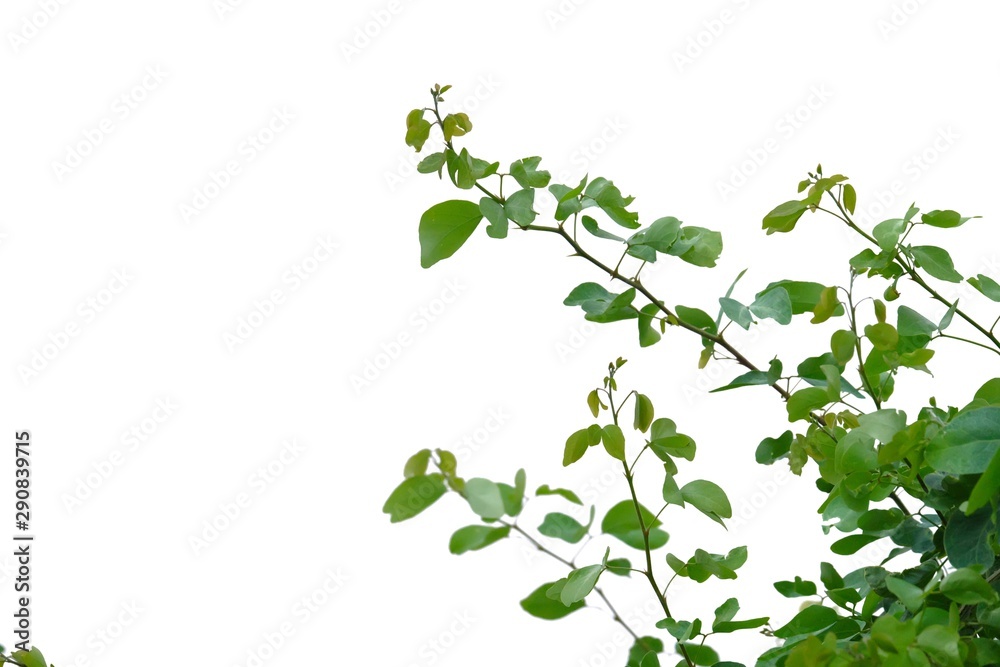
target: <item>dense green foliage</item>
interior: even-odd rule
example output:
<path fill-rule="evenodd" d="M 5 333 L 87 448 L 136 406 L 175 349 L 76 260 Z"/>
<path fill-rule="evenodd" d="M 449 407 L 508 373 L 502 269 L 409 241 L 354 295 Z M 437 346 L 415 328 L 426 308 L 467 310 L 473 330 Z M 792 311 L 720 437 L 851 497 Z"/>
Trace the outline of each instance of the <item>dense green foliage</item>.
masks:
<path fill-rule="evenodd" d="M 733 512 L 725 491 L 712 481 L 688 478 L 681 468 L 696 456 L 696 442 L 671 419 L 657 414 L 650 396 L 617 387 L 624 358 L 611 363 L 601 384 L 585 398 L 594 420 L 571 432 L 564 445 L 563 464 L 569 466 L 596 448 L 620 463 L 631 495 L 584 525 L 564 513 L 551 512 L 537 529 L 539 534 L 574 545 L 595 532 L 612 538 L 601 562 L 578 564 L 547 549 L 518 521 L 528 493 L 525 471 L 519 470 L 512 484 L 459 477 L 453 453 L 425 448 L 406 461 L 403 480 L 383 506 L 393 523 L 413 518 L 449 492 L 461 496 L 481 522 L 456 530 L 449 546 L 454 555 L 482 549 L 516 534 L 568 567 L 566 578 L 524 587 L 523 610 L 541 619 L 563 619 L 597 597 L 634 639 L 627 667 L 652 667 L 676 653 L 680 665 L 740 665 L 722 660 L 711 646 L 713 635 L 743 631 L 764 632 L 778 645 L 755 659 L 758 666 L 907 665 L 1000 665 L 1000 572 L 997 524 L 1000 495 L 1000 378 L 987 379 L 1000 346 L 993 327 L 978 322 L 933 287 L 934 281 L 967 282 L 986 299 L 1000 303 L 1000 284 L 987 275 L 962 276 L 946 249 L 919 242 L 921 227 L 957 228 L 971 219 L 950 210 L 909 210 L 866 231 L 855 222 L 856 191 L 843 175 L 825 176 L 820 166 L 797 185 L 800 198 L 779 205 L 762 218 L 766 234 L 791 232 L 807 213 L 825 212 L 852 230 L 869 246 L 849 260 L 846 285 L 829 285 L 793 279 L 770 283 L 749 297 L 737 297 L 741 273 L 711 311 L 683 305 L 670 306 L 650 292 L 639 277 L 647 263 L 678 260 L 700 267 L 714 267 L 723 247 L 720 233 L 663 216 L 643 227 L 629 197 L 608 179 L 584 177 L 578 184 L 555 184 L 537 156 L 516 160 L 506 172 L 453 143 L 473 129 L 466 114 L 440 114 L 446 86 L 432 88 L 433 106 L 407 115 L 406 143 L 420 152 L 436 127 L 443 135 L 442 149 L 423 158 L 417 170 L 448 177 L 455 186 L 481 197 L 477 201 L 449 200 L 428 208 L 418 223 L 422 266 L 429 267 L 457 252 L 485 218 L 489 237 L 501 240 L 514 230 L 555 234 L 622 290 L 616 293 L 593 281 L 571 290 L 564 305 L 581 308 L 587 321 L 602 323 L 636 320 L 640 347 L 656 345 L 668 329 L 685 330 L 702 339 L 701 368 L 715 357 L 742 365 L 742 373 L 714 392 L 768 386 L 784 402 L 786 423 L 757 445 L 756 460 L 763 465 L 788 465 L 796 475 L 811 474 L 826 497 L 818 514 L 844 536 L 830 546 L 834 554 L 849 555 L 880 539 L 893 545 L 883 561 L 845 573 L 824 562 L 812 565 L 814 580 L 798 578 L 773 584 L 781 595 L 806 602 L 792 618 L 743 618 L 737 598 L 724 600 L 711 619 L 686 618 L 668 607 L 667 590 L 674 579 L 734 579 L 749 556 L 744 546 L 719 555 L 699 549 L 691 556 L 665 553 L 668 537 L 660 518 L 666 507 L 690 508 L 723 525 Z M 930 371 L 937 342 L 945 338 L 975 346 L 986 358 L 984 378 L 969 381 L 967 394 L 906 411 L 887 405 L 907 373 Z M 841 322 L 834 334 L 815 339 L 815 355 L 792 364 L 777 358 L 755 365 L 725 335 L 731 324 L 746 330 L 767 318 L 783 326 L 807 317 L 811 323 Z M 620 618 L 598 583 L 610 574 L 645 579 L 662 610 L 661 637 L 640 637 Z M 890 307 L 905 283 L 948 309 L 934 320 L 908 306 Z M 640 502 L 633 479 L 640 473 L 662 479 L 662 498 Z M 556 197 L 555 224 L 537 224 L 534 203 L 539 189 Z M 618 244 L 621 257 L 612 268 L 583 247 L 582 241 Z M 542 485 L 533 494 L 582 505 L 576 492 Z"/>

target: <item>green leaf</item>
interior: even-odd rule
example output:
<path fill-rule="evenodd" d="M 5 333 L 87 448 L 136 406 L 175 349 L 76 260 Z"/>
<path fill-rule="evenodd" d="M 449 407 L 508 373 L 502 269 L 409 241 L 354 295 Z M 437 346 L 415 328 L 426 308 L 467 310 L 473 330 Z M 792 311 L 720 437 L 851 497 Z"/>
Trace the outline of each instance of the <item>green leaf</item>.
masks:
<path fill-rule="evenodd" d="M 563 604 L 568 605 L 581 601 L 592 591 L 605 567 L 601 565 L 589 565 L 572 571 L 569 576 L 560 594 L 560 599 Z"/>
<path fill-rule="evenodd" d="M 961 413 L 950 422 L 934 437 L 926 448 L 925 455 L 927 462 L 939 471 L 957 474 L 971 474 L 984 472 L 987 468 L 1000 447 L 1000 407 L 988 406 Z"/>
<path fill-rule="evenodd" d="M 597 322 L 607 322 L 638 318 L 638 311 L 631 304 L 637 294 L 634 287 L 621 294 L 612 293 L 596 283 L 583 283 L 572 290 L 563 303 L 568 306 L 579 305 L 586 313 L 585 319 Z"/>
<path fill-rule="evenodd" d="M 732 509 L 728 498 L 723 490 L 713 482 L 705 480 L 695 480 L 684 485 L 680 490 L 681 495 L 685 501 L 693 505 L 697 509 L 713 520 L 724 526 L 722 519 L 732 517 Z"/>
<path fill-rule="evenodd" d="M 548 537 L 562 540 L 572 544 L 576 544 L 587 534 L 589 526 L 584 526 L 571 517 L 561 513 L 548 513 L 545 517 L 543 522 L 538 528 L 539 533 Z"/>
<path fill-rule="evenodd" d="M 969 516 L 957 509 L 947 516 L 947 525 L 944 532 L 944 547 L 953 566 L 962 567 L 977 565 L 988 567 L 993 564 L 995 555 L 991 543 L 991 537 L 996 531 L 992 507 L 981 507 Z"/>
<path fill-rule="evenodd" d="M 995 302 L 1000 302 L 1000 285 L 991 278 L 983 274 L 979 274 L 974 278 L 968 278 L 967 282 L 971 285 L 978 291 L 991 300 Z"/>
<path fill-rule="evenodd" d="M 677 433 L 675 423 L 667 418 L 659 418 L 652 423 L 650 434 L 650 448 L 662 460 L 666 460 L 671 456 L 678 456 L 689 461 L 694 459 L 696 448 L 694 441 L 688 436 Z"/>
<path fill-rule="evenodd" d="M 575 504 L 583 506 L 582 501 L 577 494 L 570 490 L 562 488 L 550 488 L 549 485 L 541 485 L 536 491 L 535 496 L 558 495 Z"/>
<path fill-rule="evenodd" d="M 776 461 L 786 456 L 789 452 L 793 438 L 793 434 L 790 430 L 786 430 L 782 435 L 777 438 L 764 438 L 759 444 L 755 453 L 755 459 L 757 463 L 764 465 L 771 465 Z"/>
<path fill-rule="evenodd" d="M 685 642 L 680 644 L 684 649 L 691 661 L 698 666 L 710 667 L 716 665 L 719 661 L 719 657 L 716 651 L 707 645 Z"/>
<path fill-rule="evenodd" d="M 717 332 L 715 321 L 705 311 L 695 308 L 679 305 L 675 309 L 677 316 L 685 322 L 713 334 Z"/>
<path fill-rule="evenodd" d="M 533 209 L 535 193 L 534 189 L 524 189 L 511 194 L 506 200 L 504 207 L 504 211 L 507 217 L 523 228 L 524 227 L 531 224 L 537 214 Z"/>
<path fill-rule="evenodd" d="M 685 504 L 684 499 L 676 482 L 673 474 L 669 470 L 665 471 L 664 482 L 662 488 L 662 494 L 664 501 L 668 504 L 678 505 L 684 508 Z"/>
<path fill-rule="evenodd" d="M 783 639 L 806 634 L 817 634 L 833 625 L 840 618 L 834 609 L 820 605 L 810 605 L 794 616 L 789 623 L 774 631 L 775 636 Z"/>
<path fill-rule="evenodd" d="M 509 172 L 522 188 L 541 188 L 548 185 L 551 177 L 549 171 L 539 170 L 537 168 L 541 161 L 541 157 L 535 156 L 522 159 L 511 164 Z"/>
<path fill-rule="evenodd" d="M 508 220 L 503 206 L 490 197 L 483 197 L 480 201 L 479 207 L 481 212 L 490 223 L 486 231 L 490 237 L 499 239 L 506 238 L 508 231 Z"/>
<path fill-rule="evenodd" d="M 894 249 L 898 242 L 899 238 L 905 230 L 907 225 L 906 221 L 902 219 L 891 219 L 882 222 L 876 225 L 873 230 L 873 235 L 882 250 L 890 251 Z"/>
<path fill-rule="evenodd" d="M 645 548 L 642 531 L 636 511 L 636 507 L 630 499 L 620 502 L 609 510 L 602 521 L 601 528 L 603 533 L 612 535 L 631 547 L 641 550 Z M 643 524 L 649 532 L 650 549 L 657 549 L 666 544 L 668 537 L 667 533 L 659 529 L 661 522 L 648 510 L 640 505 L 640 509 L 643 519 Z"/>
<path fill-rule="evenodd" d="M 917 265 L 933 277 L 949 282 L 962 282 L 962 276 L 955 270 L 953 261 L 949 253 L 944 249 L 934 246 L 912 246 L 910 251 Z"/>
<path fill-rule="evenodd" d="M 602 441 L 606 450 L 610 456 L 621 461 L 625 462 L 625 441 L 623 433 L 620 427 L 614 424 L 610 424 L 602 427 Z"/>
<path fill-rule="evenodd" d="M 532 616 L 547 620 L 557 620 L 570 614 L 585 606 L 584 601 L 578 601 L 567 606 L 560 601 L 549 598 L 546 594 L 555 582 L 550 582 L 541 585 L 520 602 L 521 607 Z"/>
<path fill-rule="evenodd" d="M 747 331 L 753 322 L 752 315 L 748 307 L 737 301 L 730 298 L 722 297 L 719 300 L 722 311 L 728 318 Z"/>
<path fill-rule="evenodd" d="M 423 109 L 414 109 L 407 115 L 406 122 L 407 132 L 406 130 L 405 141 L 407 145 L 413 147 L 417 152 L 421 151 L 424 144 L 429 137 L 432 124 L 423 118 Z"/>
<path fill-rule="evenodd" d="M 640 393 L 636 393 L 635 398 L 635 407 L 633 427 L 640 432 L 646 432 L 651 425 L 654 417 L 654 408 L 651 400 L 645 395 Z"/>
<path fill-rule="evenodd" d="M 998 600 L 998 595 L 982 576 L 970 568 L 961 568 L 951 573 L 941 582 L 940 591 L 950 599 L 964 605 L 972 605 L 981 603 L 996 604 Z"/>
<path fill-rule="evenodd" d="M 696 266 L 710 268 L 716 266 L 716 262 L 721 255 L 723 248 L 723 241 L 720 233 L 700 227 L 692 226 L 686 226 L 681 229 L 680 239 L 667 250 L 669 254 L 679 256 L 681 260 Z M 686 245 L 687 249 L 680 253 L 680 249 Z"/>
<path fill-rule="evenodd" d="M 423 511 L 439 499 L 447 490 L 444 484 L 442 475 L 437 473 L 426 475 L 414 476 L 404 480 L 390 495 L 383 507 L 383 513 L 390 514 L 390 521 L 394 523 L 410 519 Z"/>
<path fill-rule="evenodd" d="M 584 214 L 581 219 L 583 227 L 591 234 L 596 237 L 621 242 L 626 241 L 623 238 L 599 228 L 597 221 L 593 218 Z"/>
<path fill-rule="evenodd" d="M 810 207 L 803 201 L 794 200 L 787 202 L 776 207 L 763 218 L 763 227 L 769 235 L 776 232 L 786 233 L 792 230 L 805 211 Z"/>
<path fill-rule="evenodd" d="M 425 475 L 429 464 L 431 453 L 431 449 L 423 449 L 412 456 L 408 459 L 404 467 L 404 478 L 410 478 Z"/>
<path fill-rule="evenodd" d="M 787 598 L 804 597 L 813 596 L 817 594 L 817 589 L 816 584 L 810 581 L 804 580 L 797 576 L 794 581 L 780 581 L 773 584 L 775 589 L 782 595 Z"/>
<path fill-rule="evenodd" d="M 791 306 L 792 315 L 815 312 L 816 307 L 820 304 L 825 290 L 831 289 L 820 283 L 802 281 L 782 280 L 768 285 L 756 295 L 757 299 L 774 290 L 782 289 L 787 293 Z"/>
<path fill-rule="evenodd" d="M 458 555 L 470 551 L 479 550 L 509 536 L 510 526 L 493 527 L 478 525 L 471 525 L 459 529 L 452 535 L 449 545 L 450 553 Z"/>
<path fill-rule="evenodd" d="M 440 172 L 445 163 L 445 154 L 442 152 L 437 152 L 424 157 L 417 166 L 417 171 L 424 174 L 436 172 Z"/>
<path fill-rule="evenodd" d="M 749 306 L 749 310 L 760 319 L 768 318 L 773 319 L 780 324 L 785 325 L 791 323 L 792 313 L 792 304 L 788 293 L 782 286 L 759 294 L 753 303 Z"/>
<path fill-rule="evenodd" d="M 834 542 L 830 547 L 832 552 L 839 555 L 851 555 L 855 553 L 865 546 L 882 538 L 876 535 L 857 534 L 842 538 Z"/>
<path fill-rule="evenodd" d="M 868 472 L 878 467 L 878 460 L 875 448 L 875 438 L 863 431 L 856 429 L 851 431 L 837 442 L 835 452 L 835 470 L 840 473 L 849 474 L 855 472 Z"/>
<path fill-rule="evenodd" d="M 959 301 L 957 298 L 942 317 L 939 324 L 937 326 L 938 330 L 943 331 L 949 327 L 958 308 Z"/>
<path fill-rule="evenodd" d="M 598 177 L 585 187 L 584 195 L 592 200 L 616 223 L 626 228 L 635 229 L 639 227 L 637 213 L 627 211 L 625 207 L 632 203 L 634 197 L 623 197 L 620 191 L 612 182 L 607 179 Z"/>
<path fill-rule="evenodd" d="M 668 253 L 681 234 L 681 222 L 675 217 L 663 217 L 654 221 L 648 228 L 638 231 L 627 240 L 630 245 L 642 245 L 647 246 L 660 253 Z"/>
<path fill-rule="evenodd" d="M 924 336 L 929 337 L 939 328 L 936 324 L 916 311 L 906 306 L 900 306 L 897 313 L 897 327 L 899 336 L 916 337 Z"/>
<path fill-rule="evenodd" d="M 970 493 L 966 510 L 966 514 L 970 514 L 982 507 L 992 500 L 1000 489 L 1000 450 L 993 457 L 985 470 Z"/>
<path fill-rule="evenodd" d="M 837 572 L 832 564 L 825 562 L 821 562 L 821 581 L 827 589 L 840 589 L 846 584 Z"/>
<path fill-rule="evenodd" d="M 857 199 L 856 189 L 850 184 L 845 184 L 843 187 L 843 203 L 848 212 L 853 215 L 855 211 Z"/>
<path fill-rule="evenodd" d="M 977 391 L 973 397 L 977 400 L 983 401 L 990 405 L 1000 406 L 1000 378 L 993 378 L 982 385 Z"/>
<path fill-rule="evenodd" d="M 589 392 L 587 399 L 588 407 L 595 418 L 598 416 L 602 404 L 597 390 L 596 389 Z"/>
<path fill-rule="evenodd" d="M 816 387 L 809 387 L 798 390 L 791 395 L 787 402 L 786 406 L 790 422 L 807 418 L 810 413 L 825 406 L 830 402 L 826 388 Z"/>
<path fill-rule="evenodd" d="M 466 481 L 464 494 L 473 512 L 485 519 L 498 519 L 504 515 L 505 509 L 501 493 L 497 484 L 487 479 L 481 478 L 474 478 Z"/>
<path fill-rule="evenodd" d="M 761 371 L 751 371 L 739 376 L 726 385 L 712 390 L 708 393 L 715 393 L 719 392 L 747 386 L 770 385 L 778 380 L 769 373 Z"/>
<path fill-rule="evenodd" d="M 906 413 L 899 410 L 889 409 L 884 409 L 858 416 L 859 429 L 871 435 L 882 443 L 890 443 L 897 433 L 906 427 Z"/>
<path fill-rule="evenodd" d="M 916 613 L 919 609 L 923 607 L 923 590 L 917 586 L 909 582 L 899 578 L 890 576 L 885 579 L 885 583 L 890 592 L 898 598 L 911 613 Z"/>
<path fill-rule="evenodd" d="M 419 237 L 421 249 L 421 266 L 427 269 L 436 263 L 453 255 L 467 240 L 475 230 L 483 216 L 478 205 L 472 202 L 461 200 L 450 200 L 433 206 L 422 215 L 419 225 Z"/>
<path fill-rule="evenodd" d="M 958 212 L 951 210 L 934 210 L 921 215 L 921 221 L 925 224 L 941 228 L 951 228 L 958 227 L 972 218 L 967 217 L 962 217 Z"/>

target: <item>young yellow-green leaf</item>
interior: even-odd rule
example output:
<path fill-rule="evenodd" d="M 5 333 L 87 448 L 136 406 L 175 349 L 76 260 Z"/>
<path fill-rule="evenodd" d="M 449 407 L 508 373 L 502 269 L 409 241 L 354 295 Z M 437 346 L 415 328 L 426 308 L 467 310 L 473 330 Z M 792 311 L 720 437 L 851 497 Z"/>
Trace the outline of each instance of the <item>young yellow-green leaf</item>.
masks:
<path fill-rule="evenodd" d="M 868 472 L 878 467 L 878 458 L 875 449 L 875 438 L 859 429 L 851 431 L 837 442 L 835 450 L 834 463 L 836 472 L 846 474 L 857 472 Z"/>
<path fill-rule="evenodd" d="M 425 475 L 430 459 L 431 453 L 430 449 L 422 449 L 408 459 L 404 467 L 404 477 L 408 478 Z"/>
<path fill-rule="evenodd" d="M 466 135 L 472 128 L 472 124 L 467 114 L 463 113 L 457 113 L 453 114 L 448 114 L 443 120 L 442 128 L 445 140 L 449 141 L 454 137 Z"/>
<path fill-rule="evenodd" d="M 620 427 L 614 424 L 610 424 L 603 427 L 601 438 L 605 448 L 609 455 L 616 459 L 624 462 L 625 458 L 625 440 L 624 435 Z"/>
<path fill-rule="evenodd" d="M 563 466 L 567 466 L 579 460 L 585 454 L 591 443 L 591 438 L 588 429 L 580 429 L 569 436 L 566 442 L 564 450 Z"/>
<path fill-rule="evenodd" d="M 421 267 L 429 268 L 438 262 L 451 256 L 464 244 L 475 230 L 483 217 L 480 207 L 473 202 L 461 200 L 450 200 L 432 206 L 421 217 L 418 230 L 421 250 Z"/>
<path fill-rule="evenodd" d="M 634 428 L 641 432 L 645 432 L 649 429 L 654 417 L 654 408 L 652 403 L 648 396 L 637 392 L 635 396 Z"/>
<path fill-rule="evenodd" d="M 598 416 L 600 408 L 604 405 L 601 403 L 598 390 L 594 389 L 588 395 L 587 402 L 592 414 L 595 418 Z"/>
<path fill-rule="evenodd" d="M 48 664 L 40 650 L 36 647 L 32 647 L 29 651 L 19 650 L 10 655 L 15 661 L 27 667 L 48 667 Z"/>
<path fill-rule="evenodd" d="M 560 600 L 549 598 L 545 593 L 557 582 L 550 582 L 541 585 L 520 602 L 521 607 L 532 616 L 547 620 L 558 620 L 586 606 L 582 600 L 568 605 L 563 604 Z"/>
<path fill-rule="evenodd" d="M 766 215 L 763 220 L 763 227 L 768 235 L 777 232 L 785 233 L 791 231 L 803 214 L 810 207 L 803 201 L 793 200 L 780 205 L 775 208 Z"/>
<path fill-rule="evenodd" d="M 971 285 L 978 291 L 991 300 L 996 302 L 1000 302 L 1000 284 L 988 276 L 979 273 L 976 278 L 968 278 L 967 282 Z"/>
<path fill-rule="evenodd" d="M 933 277 L 949 282 L 957 283 L 962 281 L 962 276 L 955 270 L 953 261 L 949 253 L 940 247 L 932 246 L 914 246 L 909 249 L 917 265 Z"/>
<path fill-rule="evenodd" d="M 407 129 L 405 137 L 406 144 L 412 147 L 419 153 L 429 136 L 432 124 L 423 118 L 423 109 L 414 109 L 407 115 L 406 124 Z"/>
<path fill-rule="evenodd" d="M 493 527 L 481 525 L 471 525 L 458 529 L 452 536 L 449 543 L 449 549 L 452 554 L 460 555 L 469 551 L 474 551 L 482 549 L 508 536 L 511 529 L 510 526 Z"/>
<path fill-rule="evenodd" d="M 865 326 L 865 335 L 876 349 L 880 351 L 891 351 L 895 350 L 899 342 L 899 334 L 896 328 L 885 322 Z"/>
<path fill-rule="evenodd" d="M 810 323 L 821 323 L 826 321 L 836 313 L 841 304 L 837 297 L 838 288 L 834 286 L 824 288 L 816 305 L 813 311 L 814 315 Z"/>
<path fill-rule="evenodd" d="M 831 350 L 835 359 L 840 365 L 844 366 L 853 358 L 857 339 L 854 333 L 849 330 L 838 330 L 833 333 L 831 337 Z"/>
<path fill-rule="evenodd" d="M 843 204 L 850 214 L 854 214 L 857 200 L 857 196 L 855 188 L 850 184 L 845 184 L 843 188 Z"/>
<path fill-rule="evenodd" d="M 390 521 L 394 523 L 407 520 L 419 514 L 445 494 L 447 490 L 443 482 L 443 476 L 436 473 L 416 476 L 405 479 L 390 495 L 383 507 L 383 513 L 390 514 Z"/>
<path fill-rule="evenodd" d="M 474 478 L 466 481 L 465 488 L 465 496 L 472 510 L 483 519 L 498 519 L 504 515 L 505 509 L 501 492 L 497 484 L 487 479 L 481 478 Z"/>

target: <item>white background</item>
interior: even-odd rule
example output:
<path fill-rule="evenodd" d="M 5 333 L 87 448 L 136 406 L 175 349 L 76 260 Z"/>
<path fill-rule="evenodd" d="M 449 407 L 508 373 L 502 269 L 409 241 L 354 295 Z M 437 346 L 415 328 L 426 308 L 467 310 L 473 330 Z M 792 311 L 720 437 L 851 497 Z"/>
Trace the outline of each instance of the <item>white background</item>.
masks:
<path fill-rule="evenodd" d="M 596 450 L 569 470 L 560 466 L 565 436 L 590 422 L 583 398 L 618 354 L 630 358 L 620 382 L 643 392 L 701 446 L 681 480 L 708 477 L 724 485 L 743 521 L 727 532 L 702 517 L 668 512 L 669 550 L 686 559 L 699 546 L 718 553 L 747 543 L 751 559 L 737 582 L 678 588 L 671 604 L 678 617 L 707 619 L 724 598 L 739 594 L 747 616 L 775 612 L 775 628 L 795 612 L 769 585 L 796 574 L 817 579 L 815 563 L 831 556 L 814 510 L 821 500 L 810 482 L 752 462 L 758 440 L 787 429 L 783 406 L 764 388 L 706 396 L 735 371 L 722 364 L 697 372 L 698 340 L 673 331 L 656 347 L 639 350 L 633 322 L 593 328 L 560 302 L 575 284 L 601 278 L 554 237 L 515 233 L 501 243 L 479 231 L 453 259 L 420 270 L 416 221 L 431 203 L 470 194 L 413 171 L 414 154 L 403 142 L 405 113 L 428 103 L 431 83 L 454 84 L 444 110 L 467 110 L 476 128 L 459 142 L 477 156 L 502 162 L 539 154 L 558 181 L 575 184 L 584 174 L 613 178 L 647 222 L 664 214 L 724 232 L 727 250 L 715 271 L 668 263 L 646 277 L 662 299 L 710 309 L 740 269 L 751 268 L 735 296 L 745 301 L 770 281 L 787 277 L 843 284 L 845 260 L 864 246 L 821 214 L 805 217 L 794 234 L 765 237 L 759 222 L 817 162 L 853 178 L 866 224 L 901 215 L 910 203 L 984 216 L 960 230 L 931 230 L 923 240 L 949 244 L 961 272 L 997 274 L 996 190 L 997 8 L 993 2 L 526 2 L 480 5 L 447 0 L 341 3 L 190 0 L 162 3 L 8 0 L 1 14 L 0 256 L 2 479 L 12 484 L 14 430 L 32 430 L 33 638 L 55 665 L 236 665 L 349 664 L 390 665 L 625 664 L 617 626 L 596 610 L 554 624 L 527 617 L 516 604 L 531 590 L 565 572 L 513 540 L 458 558 L 446 550 L 450 533 L 475 518 L 453 495 L 413 521 L 393 526 L 380 510 L 410 454 L 427 446 L 457 451 L 462 474 L 510 482 L 518 466 L 527 468 L 530 491 L 543 483 L 574 487 L 603 510 L 626 496 L 614 466 Z M 821 350 L 827 335 L 802 324 L 733 338 L 760 364 L 780 352 L 787 368 Z M 934 365 L 940 401 L 960 405 L 972 393 L 954 346 L 943 344 Z M 620 610 L 646 631 L 659 619 L 640 580 L 606 582 Z M 3 549 L 1 642 L 11 646 L 13 547 Z M 752 633 L 715 644 L 727 659 L 751 661 L 770 641 Z M 916 407 L 932 393 L 928 377 L 910 372 L 896 407 Z M 213 540 L 205 528 L 242 495 L 250 501 Z M 547 497 L 528 504 L 525 526 L 566 505 Z M 957 286 L 944 287 L 985 318 L 996 310 Z M 995 357 L 971 354 L 982 379 L 996 374 Z M 277 289 L 282 300 L 267 319 L 251 314 Z M 247 318 L 258 324 L 239 345 L 226 341 Z M 222 188 L 211 185 L 230 160 L 240 169 Z M 647 475 L 640 491 L 655 506 L 656 475 Z M 595 563 L 604 550 L 598 539 L 580 558 Z M 905 285 L 904 298 L 939 316 Z M 275 653 L 264 641 L 291 628 Z M 291 440 L 299 452 L 273 464 Z M 305 614 L 302 597 L 323 601 Z M 262 485 L 259 468 L 279 472 Z M 289 271 L 312 269 L 301 283 Z"/>

